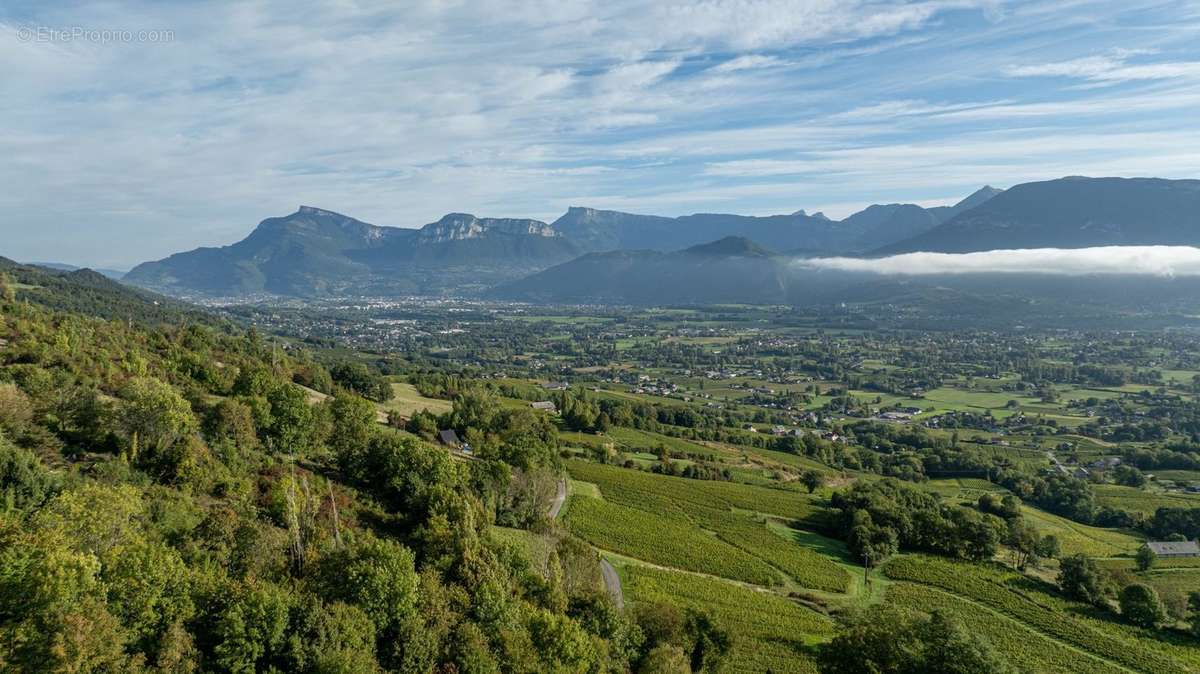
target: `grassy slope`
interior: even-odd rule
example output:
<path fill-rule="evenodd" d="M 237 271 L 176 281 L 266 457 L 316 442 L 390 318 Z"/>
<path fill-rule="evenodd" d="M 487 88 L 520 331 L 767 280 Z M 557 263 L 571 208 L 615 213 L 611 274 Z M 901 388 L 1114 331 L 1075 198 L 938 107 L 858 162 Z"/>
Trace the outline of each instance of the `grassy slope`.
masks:
<path fill-rule="evenodd" d="M 622 568 L 626 595 L 633 603 L 664 600 L 711 611 L 733 635 L 733 649 L 724 672 L 746 672 L 813 673 L 817 671 L 811 656 L 810 645 L 832 637 L 833 627 L 832 621 L 820 614 L 775 594 L 755 590 L 717 579 L 706 578 L 678 572 L 625 564 Z"/>
<path fill-rule="evenodd" d="M 1050 591 L 1046 585 L 1011 571 L 961 563 L 925 556 L 905 556 L 889 562 L 883 570 L 890 578 L 934 587 L 971 601 L 1012 618 L 1048 637 L 1131 670 L 1157 674 L 1193 672 L 1200 667 L 1200 649 L 1194 648 L 1194 641 L 1159 631 L 1142 630 L 1119 622 L 1112 614 L 1096 611 L 1065 600 Z"/>

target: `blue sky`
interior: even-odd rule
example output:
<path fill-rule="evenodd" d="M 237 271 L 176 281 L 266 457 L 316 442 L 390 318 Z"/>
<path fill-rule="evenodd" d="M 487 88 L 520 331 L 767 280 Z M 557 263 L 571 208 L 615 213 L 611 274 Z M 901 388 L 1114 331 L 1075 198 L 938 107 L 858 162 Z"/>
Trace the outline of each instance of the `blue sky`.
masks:
<path fill-rule="evenodd" d="M 761 214 L 820 209 L 838 218 L 872 202 L 950 203 L 985 184 L 1000 186 L 1067 175 L 1200 177 L 1200 2 L 935 0 L 911 3 L 843 0 L 453 1 L 381 3 L 351 0 L 264 0 L 245 2 L 9 2 L 0 8 L 0 256 L 121 267 L 197 246 L 228 244 L 246 235 L 260 219 L 291 212 L 302 203 L 342 212 L 376 224 L 415 227 L 451 211 L 552 220 L 572 204 L 668 215 L 713 211 Z M 100 30 L 129 31 L 103 40 Z"/>

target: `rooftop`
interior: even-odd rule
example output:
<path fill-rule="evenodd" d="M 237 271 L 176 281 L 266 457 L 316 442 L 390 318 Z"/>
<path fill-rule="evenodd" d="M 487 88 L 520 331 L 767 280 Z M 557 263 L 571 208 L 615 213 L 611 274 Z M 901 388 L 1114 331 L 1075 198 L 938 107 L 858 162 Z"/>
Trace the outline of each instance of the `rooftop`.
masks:
<path fill-rule="evenodd" d="M 1166 542 L 1152 542 L 1145 544 L 1157 555 L 1166 555 L 1193 554 L 1200 555 L 1200 544 L 1194 541 Z"/>

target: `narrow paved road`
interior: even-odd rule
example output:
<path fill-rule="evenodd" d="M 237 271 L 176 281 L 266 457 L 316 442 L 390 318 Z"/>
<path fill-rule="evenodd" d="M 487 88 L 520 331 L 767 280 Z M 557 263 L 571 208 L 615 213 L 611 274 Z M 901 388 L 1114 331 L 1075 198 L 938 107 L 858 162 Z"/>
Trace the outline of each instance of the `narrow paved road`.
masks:
<path fill-rule="evenodd" d="M 567 484 L 565 480 L 560 480 L 557 484 L 557 492 L 549 511 L 549 516 L 552 520 L 557 518 L 567 495 Z"/>
<path fill-rule="evenodd" d="M 606 559 L 601 558 L 600 563 L 603 579 L 606 589 L 614 604 L 619 609 L 623 609 L 624 604 L 620 578 L 613 566 Z"/>

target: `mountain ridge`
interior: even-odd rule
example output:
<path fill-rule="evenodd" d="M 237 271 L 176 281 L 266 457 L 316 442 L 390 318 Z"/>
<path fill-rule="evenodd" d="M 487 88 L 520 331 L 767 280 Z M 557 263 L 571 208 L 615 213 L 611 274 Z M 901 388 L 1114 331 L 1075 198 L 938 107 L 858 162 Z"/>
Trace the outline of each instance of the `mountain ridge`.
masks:
<path fill-rule="evenodd" d="M 416 229 L 373 225 L 334 211 L 306 205 L 288 215 L 264 219 L 245 238 L 228 246 L 196 249 L 137 266 L 126 275 L 127 282 L 164 292 L 226 296 L 265 293 L 289 296 L 467 294 L 484 292 L 592 253 L 622 251 L 630 254 L 609 259 L 615 264 L 631 259 L 632 251 L 677 255 L 690 249 L 722 255 L 739 250 L 742 256 L 774 260 L 776 250 L 799 256 L 877 256 L 921 250 L 960 252 L 1006 248 L 1059 247 L 1135 244 L 1200 245 L 1200 181 L 1145 178 L 1071 178 L 1023 183 L 1003 191 L 985 185 L 953 205 L 927 208 L 911 203 L 873 204 L 839 221 L 799 209 L 790 214 L 759 216 L 707 213 L 668 217 L 573 206 L 551 223 L 529 218 L 494 218 L 454 212 Z"/>
<path fill-rule="evenodd" d="M 957 253 L 1016 248 L 1075 248 L 1116 245 L 1200 245 L 1200 180 L 1172 180 L 1157 178 L 1070 177 L 1019 184 L 951 218 L 934 228 L 905 240 L 876 248 L 869 254 L 876 256 L 921 251 Z"/>

